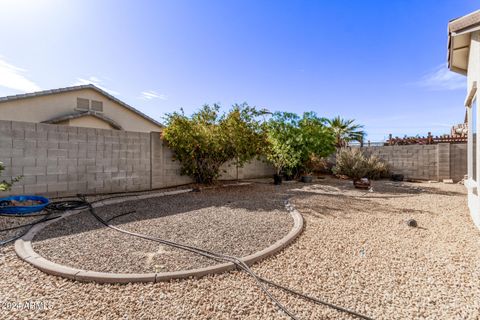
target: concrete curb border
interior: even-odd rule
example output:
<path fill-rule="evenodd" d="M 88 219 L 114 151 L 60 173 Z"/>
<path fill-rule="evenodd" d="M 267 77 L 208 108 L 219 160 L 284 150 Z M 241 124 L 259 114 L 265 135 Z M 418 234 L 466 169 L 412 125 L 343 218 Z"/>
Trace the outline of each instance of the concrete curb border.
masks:
<path fill-rule="evenodd" d="M 159 282 L 173 280 L 171 279 L 198 278 L 210 274 L 220 273 L 236 269 L 236 266 L 232 263 L 223 263 L 201 268 L 171 272 L 151 273 L 136 274 L 134 273 L 108 273 L 77 269 L 55 263 L 46 259 L 35 252 L 32 246 L 32 240 L 36 234 L 48 225 L 66 217 L 79 213 L 80 211 L 66 211 L 61 218 L 38 224 L 31 228 L 28 233 L 15 242 L 15 250 L 17 255 L 23 260 L 29 263 L 40 270 L 48 274 L 67 278 L 84 282 L 109 283 Z M 287 201 L 285 201 L 285 206 L 293 219 L 294 225 L 287 235 L 270 246 L 251 255 L 239 259 L 249 265 L 266 258 L 281 250 L 291 243 L 302 232 L 304 223 L 302 215 Z M 93 206 L 98 207 L 127 201 L 187 193 L 192 191 L 192 189 L 181 190 L 168 192 L 153 193 L 136 196 L 127 196 L 116 199 L 109 199 L 94 203 Z"/>

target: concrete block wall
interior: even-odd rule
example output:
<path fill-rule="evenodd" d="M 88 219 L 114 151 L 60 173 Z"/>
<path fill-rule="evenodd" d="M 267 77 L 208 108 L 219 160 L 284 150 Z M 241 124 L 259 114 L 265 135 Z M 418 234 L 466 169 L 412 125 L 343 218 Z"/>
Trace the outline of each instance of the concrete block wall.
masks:
<path fill-rule="evenodd" d="M 452 179 L 459 182 L 467 172 L 467 151 L 466 144 L 446 144 L 426 145 L 383 146 L 365 147 L 362 150 L 379 157 L 391 165 L 392 171 L 395 173 L 403 174 L 406 178 L 428 180 L 435 180 Z"/>
<path fill-rule="evenodd" d="M 7 167 L 0 177 L 0 180 L 9 180 L 13 177 L 24 176 L 9 192 L 2 192 L 0 196 L 12 194 L 40 194 L 52 197 L 74 195 L 81 193 L 105 193 L 129 191 L 137 191 L 181 185 L 193 182 L 189 177 L 180 175 L 180 165 L 178 161 L 173 161 L 173 153 L 161 139 L 159 132 L 145 133 L 33 123 L 0 120 L 0 160 Z M 263 162 L 255 161 L 241 169 L 240 178 L 263 177 L 271 173 L 272 169 Z M 225 174 L 222 179 L 235 179 L 236 175 L 231 174 L 234 167 L 225 168 L 230 174 Z"/>
<path fill-rule="evenodd" d="M 180 163 L 174 159 L 174 153 L 168 148 L 166 143 L 160 138 L 160 133 L 151 132 L 151 140 L 152 174 L 152 188 L 159 188 L 175 186 L 186 184 L 194 182 L 190 177 L 181 175 Z M 260 160 L 254 159 L 243 167 L 238 169 L 238 178 L 243 179 L 264 177 L 273 175 L 274 171 L 272 166 Z M 237 168 L 231 163 L 227 163 L 221 167 L 221 173 L 220 180 L 233 180 L 237 179 Z"/>
<path fill-rule="evenodd" d="M 167 147 L 165 142 L 161 138 L 159 132 L 151 132 L 152 160 L 152 188 L 154 189 L 158 188 L 169 187 L 187 184 L 194 181 L 189 176 L 182 176 L 180 173 L 180 164 L 178 161 L 174 161 L 174 153 Z"/>
<path fill-rule="evenodd" d="M 57 125 L 9 121 L 0 121 L 0 159 L 7 168 L 2 174 L 1 180 L 23 175 L 21 181 L 14 186 L 10 194 L 44 194 L 51 197 L 84 193 L 103 193 L 146 189 L 150 188 L 150 155 L 149 134 L 141 133 L 99 129 L 81 128 Z"/>
<path fill-rule="evenodd" d="M 242 167 L 238 167 L 238 179 L 248 179 L 262 177 L 272 176 L 275 172 L 272 166 L 260 159 L 253 159 L 251 162 L 247 163 Z M 222 172 L 220 180 L 232 180 L 237 179 L 237 170 L 236 166 L 232 163 L 227 163 L 221 167 Z"/>
<path fill-rule="evenodd" d="M 467 173 L 467 144 L 450 144 L 450 174 L 452 179 L 460 181 Z"/>

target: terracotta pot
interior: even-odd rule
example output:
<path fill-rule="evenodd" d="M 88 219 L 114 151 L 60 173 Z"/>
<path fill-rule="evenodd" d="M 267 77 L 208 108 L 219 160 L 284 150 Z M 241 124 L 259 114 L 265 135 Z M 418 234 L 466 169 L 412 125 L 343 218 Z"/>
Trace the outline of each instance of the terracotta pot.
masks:
<path fill-rule="evenodd" d="M 370 181 L 368 179 L 365 178 L 353 180 L 354 188 L 365 189 L 369 189 L 371 185 Z"/>

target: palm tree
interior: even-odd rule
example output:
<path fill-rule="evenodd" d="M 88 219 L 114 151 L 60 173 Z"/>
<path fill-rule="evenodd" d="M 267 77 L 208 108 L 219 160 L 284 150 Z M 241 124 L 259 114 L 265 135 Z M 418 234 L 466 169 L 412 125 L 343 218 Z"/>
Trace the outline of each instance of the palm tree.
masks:
<path fill-rule="evenodd" d="M 363 129 L 363 125 L 354 124 L 354 119 L 349 120 L 343 119 L 339 116 L 332 119 L 327 119 L 327 123 L 334 133 L 336 144 L 338 148 L 347 146 L 349 141 L 357 141 L 363 144 L 363 139 L 366 133 L 361 129 Z"/>

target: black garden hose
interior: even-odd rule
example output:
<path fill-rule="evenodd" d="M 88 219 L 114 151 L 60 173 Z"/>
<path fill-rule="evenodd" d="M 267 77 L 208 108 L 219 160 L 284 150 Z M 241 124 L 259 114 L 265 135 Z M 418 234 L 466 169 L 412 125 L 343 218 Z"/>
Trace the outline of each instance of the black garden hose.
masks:
<path fill-rule="evenodd" d="M 100 223 L 109 228 L 128 235 L 152 241 L 180 249 L 201 255 L 214 260 L 228 262 L 235 264 L 238 268 L 244 271 L 254 279 L 261 290 L 286 314 L 292 319 L 297 320 L 299 319 L 290 311 L 276 298 L 273 295 L 264 284 L 272 286 L 317 304 L 324 305 L 359 318 L 367 320 L 373 320 L 373 318 L 334 304 L 322 300 L 314 297 L 309 296 L 256 275 L 247 264 L 238 258 L 232 256 L 216 253 L 206 250 L 187 245 L 185 245 L 151 236 L 133 232 L 119 228 L 109 223 L 112 220 L 120 216 L 123 216 L 132 212 L 129 212 L 115 216 L 107 220 L 105 220 L 96 213 L 94 208 L 83 196 L 79 195 L 79 198 L 87 204 L 88 204 L 88 210 Z"/>
<path fill-rule="evenodd" d="M 2 216 L 12 218 L 18 218 L 43 217 L 33 222 L 24 224 L 18 226 L 0 229 L 0 233 L 18 229 L 25 227 L 25 230 L 14 236 L 5 240 L 0 240 L 0 246 L 3 246 L 16 240 L 22 237 L 27 234 L 30 229 L 37 224 L 45 222 L 51 220 L 56 219 L 61 217 L 57 216 L 51 217 L 52 213 L 57 212 L 61 212 L 71 210 L 80 210 L 88 208 L 88 202 L 81 200 L 63 200 L 49 203 L 40 213 L 22 214 L 0 214 Z M 92 202 L 92 203 L 114 198 L 125 197 L 125 195 L 112 195 L 114 196 L 105 197 Z M 128 212 L 120 215 L 124 215 L 133 212 Z M 130 196 L 137 196 L 137 194 L 129 195 Z"/>
<path fill-rule="evenodd" d="M 27 214 L 19 215 L 7 215 L 5 214 L 1 216 L 4 216 L 17 218 L 34 217 L 40 216 L 43 217 L 33 222 L 13 227 L 2 229 L 0 229 L 0 233 L 18 229 L 25 227 L 25 230 L 14 236 L 5 240 L 0 241 L 0 246 L 3 246 L 16 240 L 22 237 L 29 232 L 31 228 L 37 224 L 56 219 L 61 217 L 60 215 L 56 216 L 50 216 L 55 212 L 71 210 L 76 210 L 89 208 L 85 201 L 79 200 L 66 200 L 64 201 L 59 201 L 50 203 L 42 210 L 46 212 L 40 213 Z"/>
<path fill-rule="evenodd" d="M 22 237 L 35 225 L 39 223 L 44 222 L 48 220 L 51 220 L 48 215 L 44 215 L 43 217 L 31 223 L 20 225 L 20 226 L 3 229 L 0 230 L 0 233 L 21 228 L 24 227 L 29 227 L 25 229 L 25 230 L 18 234 L 12 237 L 5 240 L 0 241 L 0 246 L 3 246 L 16 240 Z M 54 217 L 57 218 L 59 217 Z"/>
<path fill-rule="evenodd" d="M 176 248 L 191 252 L 208 258 L 213 260 L 233 263 L 239 269 L 244 271 L 254 279 L 258 287 L 287 315 L 294 320 L 299 319 L 281 303 L 270 291 L 267 286 L 272 286 L 316 304 L 327 306 L 339 311 L 343 312 L 362 319 L 373 320 L 373 318 L 314 297 L 309 296 L 259 276 L 253 272 L 247 264 L 238 258 L 232 256 L 216 253 L 191 246 L 181 244 L 147 235 L 128 231 L 110 224 L 111 220 L 137 211 L 131 211 L 117 215 L 105 220 L 98 215 L 92 205 L 93 203 L 113 198 L 122 197 L 125 195 L 109 197 L 90 202 L 89 203 L 83 195 L 78 195 L 80 200 L 69 200 L 54 202 L 48 205 L 45 209 L 46 212 L 41 219 L 34 222 L 15 227 L 0 230 L 0 232 L 18 229 L 22 227 L 28 227 L 24 232 L 8 240 L 0 242 L 0 245 L 4 245 L 20 238 L 24 235 L 36 224 L 59 218 L 61 216 L 49 217 L 53 212 L 73 210 L 79 210 L 88 209 L 89 213 L 98 221 L 105 226 L 122 233 L 132 236 L 152 241 Z"/>

